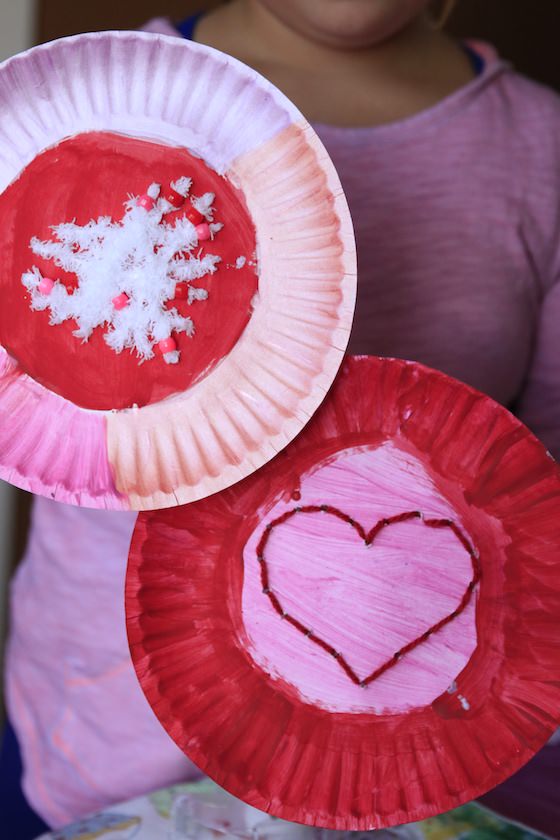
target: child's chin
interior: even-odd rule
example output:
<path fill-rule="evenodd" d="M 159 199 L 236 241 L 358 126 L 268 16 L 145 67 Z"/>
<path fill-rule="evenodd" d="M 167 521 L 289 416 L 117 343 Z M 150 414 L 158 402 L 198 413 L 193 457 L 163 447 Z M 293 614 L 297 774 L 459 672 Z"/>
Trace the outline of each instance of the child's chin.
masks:
<path fill-rule="evenodd" d="M 342 49 L 357 49 L 371 47 L 386 41 L 404 29 L 424 12 L 430 5 L 429 0 L 284 0 L 280 5 L 274 0 L 259 0 L 272 14 L 286 25 L 313 41 Z"/>

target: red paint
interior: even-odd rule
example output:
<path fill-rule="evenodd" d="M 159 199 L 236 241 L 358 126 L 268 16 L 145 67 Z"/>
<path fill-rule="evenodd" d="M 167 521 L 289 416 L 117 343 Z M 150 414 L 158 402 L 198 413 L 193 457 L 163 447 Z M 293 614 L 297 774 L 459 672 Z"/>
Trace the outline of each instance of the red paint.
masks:
<path fill-rule="evenodd" d="M 557 725 L 560 706 L 560 574 L 560 470 L 541 445 L 511 414 L 469 387 L 418 365 L 388 359 L 352 358 L 346 361 L 326 401 L 292 444 L 258 472 L 228 490 L 186 507 L 140 514 L 132 542 L 126 584 L 127 627 L 133 660 L 142 688 L 163 726 L 199 767 L 229 791 L 258 808 L 295 822 L 314 822 L 337 830 L 365 830 L 425 819 L 479 796 L 514 773 L 544 744 Z M 421 460 L 442 495 L 451 502 L 480 557 L 481 579 L 476 591 L 478 647 L 457 680 L 457 692 L 443 694 L 429 706 L 398 714 L 333 713 L 301 699 L 294 687 L 266 673 L 252 660 L 241 614 L 244 546 L 259 522 L 280 498 L 289 498 L 309 470 L 348 447 L 377 445 L 389 439 Z M 458 702 L 459 694 L 469 699 L 468 712 Z"/>
<path fill-rule="evenodd" d="M 255 232 L 240 192 L 187 151 L 107 133 L 89 133 L 72 138 L 38 156 L 0 197 L 0 300 L 0 342 L 18 362 L 21 369 L 49 389 L 86 408 L 99 409 L 121 408 L 152 403 L 186 389 L 207 374 L 234 347 L 250 318 L 251 302 L 257 288 L 257 277 L 249 265 L 241 270 L 229 269 L 241 253 L 250 257 L 255 251 Z M 28 294 L 21 283 L 21 275 L 35 265 L 48 276 L 55 266 L 35 256 L 28 246 L 33 235 L 46 240 L 53 234 L 49 226 L 76 218 L 81 225 L 103 214 L 121 219 L 129 193 L 143 195 L 150 183 L 172 181 L 185 174 L 193 178 L 192 194 L 199 195 L 209 191 L 216 192 L 215 217 L 225 225 L 211 244 L 211 253 L 219 254 L 223 260 L 215 276 L 195 282 L 209 291 L 209 298 L 189 306 L 178 301 L 177 308 L 194 319 L 196 334 L 192 339 L 185 335 L 178 336 L 178 349 L 182 351 L 179 365 L 168 365 L 158 356 L 140 366 L 133 352 L 114 353 L 105 343 L 99 328 L 85 345 L 71 335 L 76 325 L 70 321 L 55 327 L 49 326 L 49 312 L 31 312 Z M 76 278 L 57 269 L 57 277 L 70 288 L 76 287 Z"/>
<path fill-rule="evenodd" d="M 472 546 L 457 524 L 447 519 L 424 519 L 421 511 L 411 511 L 379 520 L 367 533 L 361 524 L 355 521 L 347 514 L 333 506 L 325 504 L 298 507 L 286 512 L 266 526 L 256 551 L 258 560 L 261 566 L 261 580 L 263 593 L 266 594 L 276 612 L 311 641 L 336 658 L 339 664 L 354 684 L 365 687 L 372 683 L 388 670 L 396 665 L 401 658 L 428 640 L 431 635 L 437 632 L 459 616 L 469 604 L 475 588 L 481 577 L 480 563 Z M 420 517 L 424 526 L 434 528 L 446 528 L 452 530 L 471 558 L 473 574 L 458 605 L 452 612 L 430 627 L 418 638 L 414 639 L 398 650 L 385 662 L 364 678 L 360 678 L 348 663 L 342 652 L 338 651 L 285 611 L 269 583 L 269 571 L 265 556 L 265 549 L 274 529 L 283 524 L 293 517 L 300 514 L 313 514 L 322 512 L 337 517 L 351 526 L 366 545 L 371 545 L 379 533 L 389 526 Z"/>

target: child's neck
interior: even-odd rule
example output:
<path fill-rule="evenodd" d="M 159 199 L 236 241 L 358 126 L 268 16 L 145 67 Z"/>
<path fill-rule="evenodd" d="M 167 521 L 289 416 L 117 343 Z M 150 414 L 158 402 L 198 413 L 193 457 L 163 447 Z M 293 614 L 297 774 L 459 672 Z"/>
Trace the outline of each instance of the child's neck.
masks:
<path fill-rule="evenodd" d="M 345 50 L 313 41 L 284 25 L 263 6 L 251 0 L 233 0 L 203 18 L 196 29 L 195 39 L 233 55 L 259 71 L 284 91 L 311 121 L 346 126 L 376 125 L 401 119 L 428 108 L 473 79 L 473 70 L 463 50 L 422 16 L 389 40 L 369 48 Z"/>

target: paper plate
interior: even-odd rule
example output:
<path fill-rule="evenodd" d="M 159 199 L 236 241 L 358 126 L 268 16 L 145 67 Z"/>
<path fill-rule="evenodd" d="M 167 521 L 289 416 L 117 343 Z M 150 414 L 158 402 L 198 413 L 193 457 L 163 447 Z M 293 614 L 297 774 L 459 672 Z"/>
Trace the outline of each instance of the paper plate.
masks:
<path fill-rule="evenodd" d="M 0 65 L 0 215 L 0 477 L 33 492 L 67 502 L 100 508 L 145 509 L 187 503 L 225 488 L 264 464 L 297 434 L 321 402 L 337 372 L 349 336 L 356 290 L 355 251 L 351 222 L 338 177 L 322 145 L 296 108 L 269 83 L 244 65 L 209 48 L 175 38 L 137 33 L 95 33 L 65 39 L 33 49 Z M 172 302 L 180 318 L 192 319 L 194 335 L 176 335 L 180 363 L 166 364 L 164 351 L 141 363 L 129 348 L 116 353 L 107 343 L 106 329 L 98 326 L 85 343 L 75 336 L 79 318 L 51 325 L 56 294 L 68 308 L 81 281 L 73 257 L 92 254 L 83 243 L 109 223 L 117 227 L 129 199 L 134 206 L 153 184 L 174 185 L 180 177 L 192 177 L 192 198 L 215 193 L 213 208 L 203 221 L 224 224 L 198 251 L 182 255 L 202 260 L 208 251 L 218 261 L 216 272 L 201 278 L 198 298 Z M 95 264 L 104 279 L 120 275 L 108 237 Z M 146 238 L 140 279 L 149 283 L 148 255 L 166 255 Z M 168 215 L 172 225 L 187 217 L 191 199 Z M 95 280 L 88 311 L 98 317 Z M 66 225 L 67 242 L 60 251 L 61 225 Z M 44 278 L 57 292 L 37 286 Z"/>
<path fill-rule="evenodd" d="M 547 741 L 560 716 L 560 469 L 522 423 L 489 398 L 442 374 L 412 363 L 367 357 L 348 358 L 327 400 L 297 439 L 261 471 L 228 490 L 190 506 L 140 515 L 132 541 L 126 589 L 128 635 L 137 675 L 150 704 L 167 732 L 198 766 L 232 794 L 283 819 L 335 829 L 366 830 L 420 820 L 458 806 L 496 786 L 528 760 Z"/>

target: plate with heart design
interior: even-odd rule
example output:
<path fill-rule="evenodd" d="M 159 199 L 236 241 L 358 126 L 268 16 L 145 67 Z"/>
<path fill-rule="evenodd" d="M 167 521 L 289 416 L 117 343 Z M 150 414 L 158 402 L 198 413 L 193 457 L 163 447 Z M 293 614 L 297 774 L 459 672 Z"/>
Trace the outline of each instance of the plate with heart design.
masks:
<path fill-rule="evenodd" d="M 351 219 L 337 173 L 318 137 L 292 103 L 254 70 L 215 50 L 183 39 L 144 33 L 88 33 L 41 45 L 0 65 L 0 304 L 0 477 L 22 488 L 67 503 L 114 510 L 151 509 L 189 503 L 232 485 L 275 456 L 302 428 L 324 398 L 342 361 L 351 328 L 356 290 L 355 247 Z"/>
<path fill-rule="evenodd" d="M 370 357 L 348 357 L 327 399 L 300 435 L 262 470 L 220 494 L 186 507 L 140 514 L 131 545 L 126 587 L 127 628 L 136 672 L 148 700 L 167 732 L 199 767 L 234 795 L 283 819 L 341 830 L 367 830 L 420 820 L 448 810 L 485 793 L 517 770 L 544 744 L 557 725 L 560 714 L 560 469 L 537 439 L 504 408 L 468 386 L 416 363 Z"/>

